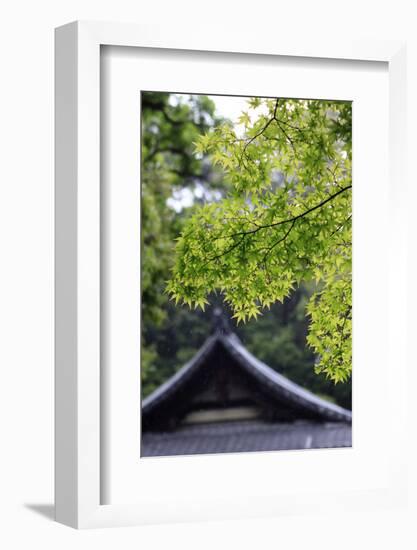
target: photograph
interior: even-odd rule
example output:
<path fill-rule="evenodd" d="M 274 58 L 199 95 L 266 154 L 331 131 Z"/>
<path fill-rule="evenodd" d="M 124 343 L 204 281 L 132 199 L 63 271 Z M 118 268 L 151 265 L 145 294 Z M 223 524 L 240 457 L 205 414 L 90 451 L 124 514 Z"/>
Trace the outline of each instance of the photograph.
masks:
<path fill-rule="evenodd" d="M 352 446 L 352 101 L 278 97 L 249 97 L 141 90 L 141 251 L 141 332 L 140 397 L 141 408 L 140 458 L 188 455 L 343 448 Z"/>

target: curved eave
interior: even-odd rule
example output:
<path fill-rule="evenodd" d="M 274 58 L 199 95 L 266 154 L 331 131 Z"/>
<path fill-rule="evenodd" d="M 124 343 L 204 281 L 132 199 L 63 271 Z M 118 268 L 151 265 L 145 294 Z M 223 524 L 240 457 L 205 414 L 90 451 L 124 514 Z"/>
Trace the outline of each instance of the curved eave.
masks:
<path fill-rule="evenodd" d="M 147 397 L 142 402 L 142 413 L 147 413 L 154 409 L 158 404 L 172 396 L 183 384 L 187 382 L 200 366 L 213 349 L 218 339 L 217 335 L 215 334 L 208 338 L 204 344 L 192 358 L 189 362 L 187 362 L 184 366 L 165 382 L 162 384 Z"/>
<path fill-rule="evenodd" d="M 268 387 L 271 393 L 275 393 L 277 397 L 284 398 L 293 403 L 304 407 L 311 411 L 331 420 L 350 422 L 352 421 L 352 413 L 348 410 L 322 399 L 314 394 L 288 379 L 271 368 L 251 354 L 242 344 L 238 338 L 232 334 L 220 336 L 223 344 L 236 361 L 246 370 Z"/>

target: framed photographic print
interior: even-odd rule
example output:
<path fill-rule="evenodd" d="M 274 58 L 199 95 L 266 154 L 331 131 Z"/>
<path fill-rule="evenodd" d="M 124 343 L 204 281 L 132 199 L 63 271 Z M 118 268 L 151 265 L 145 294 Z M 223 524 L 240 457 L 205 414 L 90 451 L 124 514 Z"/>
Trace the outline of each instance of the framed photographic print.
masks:
<path fill-rule="evenodd" d="M 402 101 L 405 72 L 403 44 L 381 41 L 328 44 L 309 42 L 295 44 L 261 36 L 251 43 L 242 35 L 214 38 L 210 33 L 184 37 L 134 26 L 103 23 L 72 23 L 56 30 L 56 520 L 77 527 L 262 516 L 325 510 L 329 505 L 345 510 L 400 505 L 405 499 L 404 447 L 405 385 L 404 303 L 396 299 L 396 281 L 405 279 L 405 261 L 397 245 L 405 226 L 396 205 L 401 195 L 405 112 Z"/>

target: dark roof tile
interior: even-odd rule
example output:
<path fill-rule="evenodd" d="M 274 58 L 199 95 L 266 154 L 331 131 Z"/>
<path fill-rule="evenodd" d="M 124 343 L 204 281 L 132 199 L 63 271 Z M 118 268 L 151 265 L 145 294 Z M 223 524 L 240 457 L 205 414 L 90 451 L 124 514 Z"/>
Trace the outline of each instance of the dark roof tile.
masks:
<path fill-rule="evenodd" d="M 242 421 L 234 422 L 184 426 L 172 432 L 147 432 L 142 435 L 141 457 L 186 455 L 224 453 L 305 449 L 348 447 L 352 446 L 352 437 L 351 424 L 342 422 L 330 423 L 310 422 L 306 421 L 289 423 L 268 423 L 261 421 Z"/>

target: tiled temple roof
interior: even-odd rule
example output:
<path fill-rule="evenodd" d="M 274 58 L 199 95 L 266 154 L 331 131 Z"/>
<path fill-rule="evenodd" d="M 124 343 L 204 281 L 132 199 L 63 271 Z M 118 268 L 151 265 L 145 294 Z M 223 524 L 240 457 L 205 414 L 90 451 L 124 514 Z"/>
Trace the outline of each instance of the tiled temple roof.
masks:
<path fill-rule="evenodd" d="M 209 337 L 194 357 L 175 374 L 158 388 L 142 402 L 142 419 L 148 415 L 157 413 L 158 408 L 162 408 L 168 403 L 174 399 L 176 394 L 182 390 L 205 365 L 209 364 L 211 356 L 220 349 L 222 353 L 228 355 L 238 367 L 251 377 L 253 384 L 268 394 L 269 399 L 295 407 L 300 411 L 305 411 L 307 417 L 328 422 L 345 422 L 350 423 L 352 419 L 352 412 L 319 397 L 280 374 L 252 355 L 243 345 L 235 334 L 217 329 L 214 334 Z"/>

